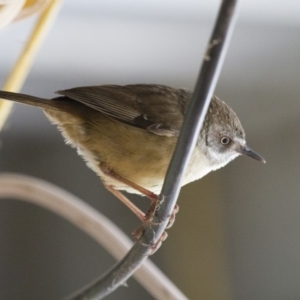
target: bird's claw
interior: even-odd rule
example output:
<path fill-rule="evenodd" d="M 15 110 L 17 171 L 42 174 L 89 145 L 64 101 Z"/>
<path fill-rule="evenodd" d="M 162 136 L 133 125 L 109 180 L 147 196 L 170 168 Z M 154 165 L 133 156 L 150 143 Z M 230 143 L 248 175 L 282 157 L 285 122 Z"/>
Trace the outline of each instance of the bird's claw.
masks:
<path fill-rule="evenodd" d="M 161 223 L 155 223 L 152 221 L 155 213 L 156 207 L 151 205 L 151 206 L 145 215 L 145 217 L 143 225 L 132 232 L 133 237 L 140 242 L 140 240 L 146 228 L 152 225 L 158 225 Z M 153 246 L 152 244 L 150 255 L 154 254 L 160 247 L 163 241 L 166 240 L 167 236 L 168 236 L 167 232 L 164 231 L 158 240 Z M 166 228 L 169 228 L 174 224 L 175 220 L 175 216 L 178 212 L 180 207 L 176 204 L 172 213 L 169 220 L 168 224 Z M 146 244 L 142 243 L 143 245 L 147 246 Z"/>

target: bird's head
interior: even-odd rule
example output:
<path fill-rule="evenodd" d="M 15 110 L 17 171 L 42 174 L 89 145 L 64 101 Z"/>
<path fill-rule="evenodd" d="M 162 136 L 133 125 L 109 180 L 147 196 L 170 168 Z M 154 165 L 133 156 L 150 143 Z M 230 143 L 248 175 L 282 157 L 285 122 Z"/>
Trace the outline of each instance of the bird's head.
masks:
<path fill-rule="evenodd" d="M 213 170 L 224 166 L 239 155 L 245 155 L 264 163 L 266 162 L 260 155 L 248 147 L 246 143 L 245 132 L 238 117 L 234 112 L 225 102 L 214 96 L 212 99 L 210 106 L 207 113 L 201 133 L 202 140 L 205 144 L 205 153 L 211 165 Z"/>

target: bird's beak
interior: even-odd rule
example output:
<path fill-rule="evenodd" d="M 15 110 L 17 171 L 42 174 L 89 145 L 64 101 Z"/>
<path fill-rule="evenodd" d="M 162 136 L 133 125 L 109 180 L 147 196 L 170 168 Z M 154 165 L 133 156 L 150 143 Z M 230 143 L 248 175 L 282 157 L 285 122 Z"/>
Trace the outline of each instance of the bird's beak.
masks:
<path fill-rule="evenodd" d="M 257 153 L 251 149 L 246 145 L 244 146 L 242 146 L 238 151 L 240 154 L 248 156 L 259 161 L 263 163 L 266 163 L 265 159 Z"/>

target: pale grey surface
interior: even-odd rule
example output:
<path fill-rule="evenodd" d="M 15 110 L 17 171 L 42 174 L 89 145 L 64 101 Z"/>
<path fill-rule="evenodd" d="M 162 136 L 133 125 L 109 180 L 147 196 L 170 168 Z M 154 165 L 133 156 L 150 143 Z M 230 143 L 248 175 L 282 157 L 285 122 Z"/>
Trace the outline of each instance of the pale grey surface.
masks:
<path fill-rule="evenodd" d="M 244 1 L 241 12 L 216 93 L 232 106 L 242 120 L 247 133 L 249 144 L 264 156 L 268 163 L 264 166 L 242 157 L 218 173 L 222 177 L 227 218 L 228 251 L 235 300 L 291 300 L 300 298 L 300 265 L 299 261 L 300 245 L 299 232 L 300 228 L 299 153 L 299 122 L 300 25 L 296 15 L 296 1 L 264 1 Z M 23 91 L 46 97 L 53 97 L 53 91 L 74 86 L 99 84 L 158 83 L 192 88 L 197 74 L 203 49 L 208 38 L 213 19 L 213 8 L 217 8 L 218 1 L 214 1 L 212 6 L 202 11 L 201 3 L 197 1 L 184 5 L 179 1 L 173 6 L 168 0 L 158 9 L 157 2 L 143 5 L 133 1 L 127 6 L 118 2 L 114 5 L 102 6 L 94 0 L 89 7 L 83 7 L 80 1 L 67 1 L 26 82 Z M 48 299 L 59 298 L 73 291 L 75 287 L 87 283 L 112 264 L 113 260 L 100 249 L 96 244 L 60 219 L 29 205 L 2 202 L 0 212 L 0 238 L 1 242 L 0 299 L 20 299 L 25 295 L 30 295 L 30 299 Z M 85 199 L 109 216 L 127 232 L 138 226 L 138 222 L 114 198 L 108 199 L 108 195 L 98 183 L 98 179 L 76 155 L 75 151 L 63 145 L 61 137 L 38 110 L 16 106 L 9 122 L 7 130 L 1 133 L 2 146 L 0 156 L 1 171 L 12 171 L 25 173 L 49 180 Z M 20 35 L 26 33 L 31 21 L 11 26 L 1 33 L 0 78 L 2 83 L 26 39 Z M 116 299 L 150 299 L 131 279 L 130 288 L 108 298 Z M 18 289 L 11 286 L 14 281 Z M 160 260 L 158 253 L 154 260 Z M 36 280 L 38 286 L 31 285 Z"/>

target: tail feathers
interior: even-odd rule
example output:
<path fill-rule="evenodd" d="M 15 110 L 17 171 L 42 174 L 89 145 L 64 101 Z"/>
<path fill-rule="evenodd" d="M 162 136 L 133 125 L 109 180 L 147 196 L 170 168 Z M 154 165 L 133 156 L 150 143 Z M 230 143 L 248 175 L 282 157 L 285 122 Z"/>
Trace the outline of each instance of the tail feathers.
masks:
<path fill-rule="evenodd" d="M 12 101 L 16 102 L 33 106 L 35 106 L 46 109 L 52 109 L 56 110 L 57 109 L 55 103 L 57 101 L 52 101 L 48 99 L 41 98 L 28 95 L 24 94 L 10 92 L 4 91 L 0 91 L 0 99 L 3 99 Z"/>

